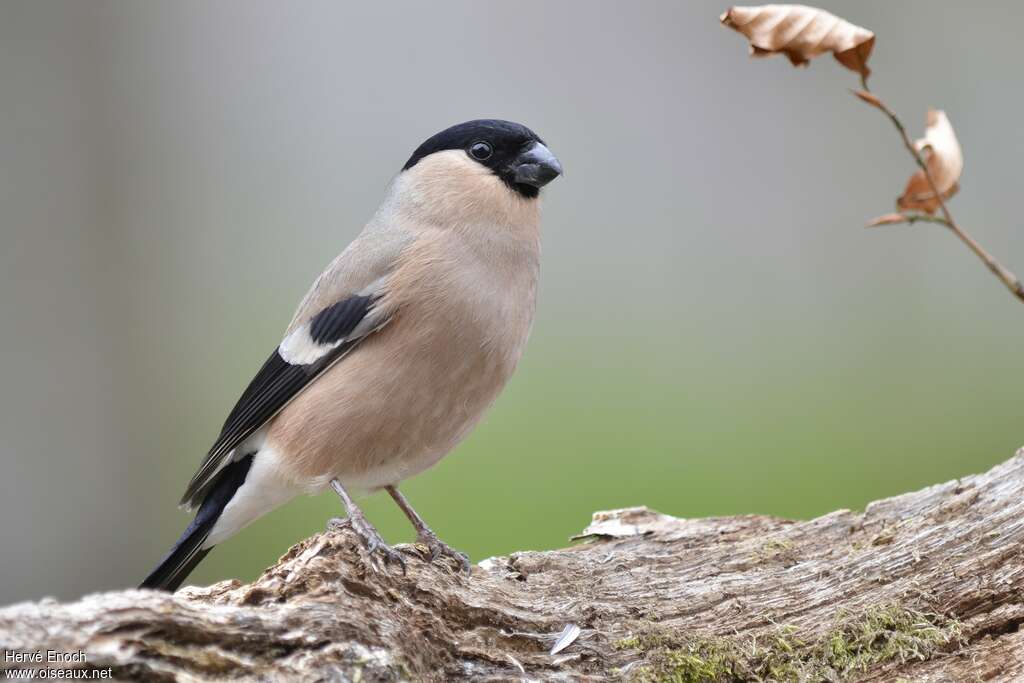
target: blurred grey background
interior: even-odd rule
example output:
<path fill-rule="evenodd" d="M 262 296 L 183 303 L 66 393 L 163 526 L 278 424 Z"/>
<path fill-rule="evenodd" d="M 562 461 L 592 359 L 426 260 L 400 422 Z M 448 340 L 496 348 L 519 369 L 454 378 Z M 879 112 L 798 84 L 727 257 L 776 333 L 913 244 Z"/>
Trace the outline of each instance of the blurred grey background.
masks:
<path fill-rule="evenodd" d="M 516 119 L 538 130 L 568 169 L 546 194 L 544 271 L 538 322 L 519 373 L 484 423 L 454 455 L 404 488 L 445 539 L 474 556 L 559 546 L 597 510 L 642 503 L 679 516 L 761 513 L 807 517 L 988 468 L 1024 444 L 1019 397 L 1024 310 L 961 244 L 936 226 L 864 230 L 865 220 L 890 210 L 912 167 L 887 120 L 849 95 L 857 79 L 826 56 L 797 71 L 783 57 L 751 62 L 742 37 L 717 25 L 725 4 L 706 2 L 349 3 L 0 1 L 0 22 L 0 603 L 135 585 L 188 522 L 174 504 L 233 401 L 273 346 L 310 281 L 372 214 L 387 182 L 419 142 L 452 123 L 483 116 Z M 825 1 L 824 6 L 878 33 L 872 84 L 920 136 L 927 106 L 946 109 L 965 148 L 967 168 L 952 210 L 985 246 L 1018 272 L 1024 271 L 1024 234 L 1017 197 L 1022 147 L 1019 31 L 1024 5 Z M 247 579 L 342 509 L 331 495 L 297 502 L 254 525 L 211 555 L 192 580 Z M 393 541 L 412 535 L 388 500 L 368 498 L 367 512 Z"/>

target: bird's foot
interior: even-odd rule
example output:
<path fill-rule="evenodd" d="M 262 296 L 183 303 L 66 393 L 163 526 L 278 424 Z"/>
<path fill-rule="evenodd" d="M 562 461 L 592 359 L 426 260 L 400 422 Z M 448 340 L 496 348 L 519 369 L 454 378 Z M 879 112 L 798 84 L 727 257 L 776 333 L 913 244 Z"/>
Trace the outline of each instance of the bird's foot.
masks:
<path fill-rule="evenodd" d="M 428 528 L 420 529 L 417 535 L 417 544 L 425 546 L 429 550 L 430 556 L 430 562 L 434 562 L 440 557 L 448 557 L 454 559 L 459 565 L 461 570 L 468 575 L 471 573 L 471 564 L 468 555 L 451 547 L 439 539 L 439 538 L 433 531 Z"/>
<path fill-rule="evenodd" d="M 378 567 L 376 562 L 378 558 L 382 559 L 385 565 L 389 565 L 394 561 L 401 569 L 404 576 L 406 572 L 406 560 L 401 554 L 386 543 L 377 529 L 361 514 L 354 514 L 346 518 L 332 518 L 328 523 L 328 529 L 348 528 L 353 530 L 361 539 L 370 558 L 372 568 L 376 571 Z"/>

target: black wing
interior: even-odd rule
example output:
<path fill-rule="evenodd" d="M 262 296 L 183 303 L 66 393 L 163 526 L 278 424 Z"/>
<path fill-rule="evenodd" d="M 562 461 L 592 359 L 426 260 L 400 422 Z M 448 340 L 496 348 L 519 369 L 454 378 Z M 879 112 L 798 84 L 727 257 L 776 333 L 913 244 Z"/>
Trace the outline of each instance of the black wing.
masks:
<path fill-rule="evenodd" d="M 307 335 L 306 343 L 309 362 L 289 363 L 281 354 L 280 347 L 274 351 L 247 387 L 230 413 L 218 437 L 190 482 L 181 501 L 182 506 L 195 507 L 201 504 L 215 475 L 219 471 L 232 450 L 261 427 L 326 369 L 352 349 L 365 335 L 349 338 L 358 325 L 368 318 L 376 297 L 355 295 L 324 309 L 298 331 Z M 367 330 L 367 334 L 383 324 L 383 320 Z"/>

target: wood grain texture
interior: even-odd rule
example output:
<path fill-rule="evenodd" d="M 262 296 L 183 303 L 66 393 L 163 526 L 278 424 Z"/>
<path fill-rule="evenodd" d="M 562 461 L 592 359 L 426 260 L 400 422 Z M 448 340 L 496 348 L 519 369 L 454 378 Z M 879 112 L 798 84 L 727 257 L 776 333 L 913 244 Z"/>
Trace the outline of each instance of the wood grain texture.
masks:
<path fill-rule="evenodd" d="M 342 528 L 303 540 L 252 584 L 222 582 L 206 588 L 187 588 L 174 595 L 136 591 L 98 594 L 67 605 L 45 600 L 0 609 L 0 650 L 84 650 L 90 667 L 111 668 L 118 680 L 504 680 L 700 680 L 701 664 L 712 662 L 708 642 L 729 651 L 710 680 L 1024 681 L 1024 523 L 1024 450 L 989 472 L 873 503 L 863 513 L 841 510 L 804 523 L 759 516 L 684 520 L 640 508 L 597 513 L 578 545 L 559 551 L 517 553 L 484 561 L 467 577 L 454 573 L 454 565 L 427 565 L 411 545 L 408 573 L 374 573 L 354 534 Z M 903 637 L 900 626 L 883 626 L 863 637 L 872 614 L 908 614 L 916 635 Z M 581 627 L 580 637 L 556 656 L 547 654 L 561 631 L 570 622 Z M 835 659 L 839 635 L 857 644 L 857 660 Z"/>

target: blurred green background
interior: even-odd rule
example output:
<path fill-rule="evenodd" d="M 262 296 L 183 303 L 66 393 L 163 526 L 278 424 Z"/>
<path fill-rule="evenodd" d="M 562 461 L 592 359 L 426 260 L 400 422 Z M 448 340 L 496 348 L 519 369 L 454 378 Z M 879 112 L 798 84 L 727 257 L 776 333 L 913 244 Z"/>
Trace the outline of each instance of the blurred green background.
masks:
<path fill-rule="evenodd" d="M 442 537 L 477 560 L 493 554 L 563 545 L 597 510 L 642 504 L 682 517 L 758 513 L 805 518 L 986 469 L 1024 445 L 1019 398 L 1024 310 L 955 239 L 934 226 L 864 230 L 865 220 L 890 210 L 912 167 L 887 121 L 846 92 L 857 80 L 826 56 L 797 71 L 782 58 L 751 62 L 742 37 L 717 25 L 724 5 L 707 2 L 337 3 L 149 2 L 0 1 L 0 417 L 0 602 L 135 585 L 189 521 L 174 505 L 232 403 L 279 337 L 311 279 L 354 236 L 375 208 L 387 182 L 421 140 L 452 123 L 485 115 L 521 120 L 545 137 L 568 171 L 545 196 L 543 280 L 535 332 L 516 377 L 482 424 L 453 455 L 402 488 Z M 823 5 L 877 32 L 873 84 L 919 136 L 929 105 L 946 110 L 965 149 L 967 168 L 952 209 L 979 240 L 1018 272 L 1024 271 L 1024 237 L 1015 195 L 1023 140 L 1017 30 L 1024 7 L 850 1 Z M 332 495 L 297 501 L 261 520 L 211 554 L 191 580 L 248 579 L 342 509 Z M 365 498 L 367 514 L 392 541 L 410 540 L 411 530 L 386 496 Z"/>

